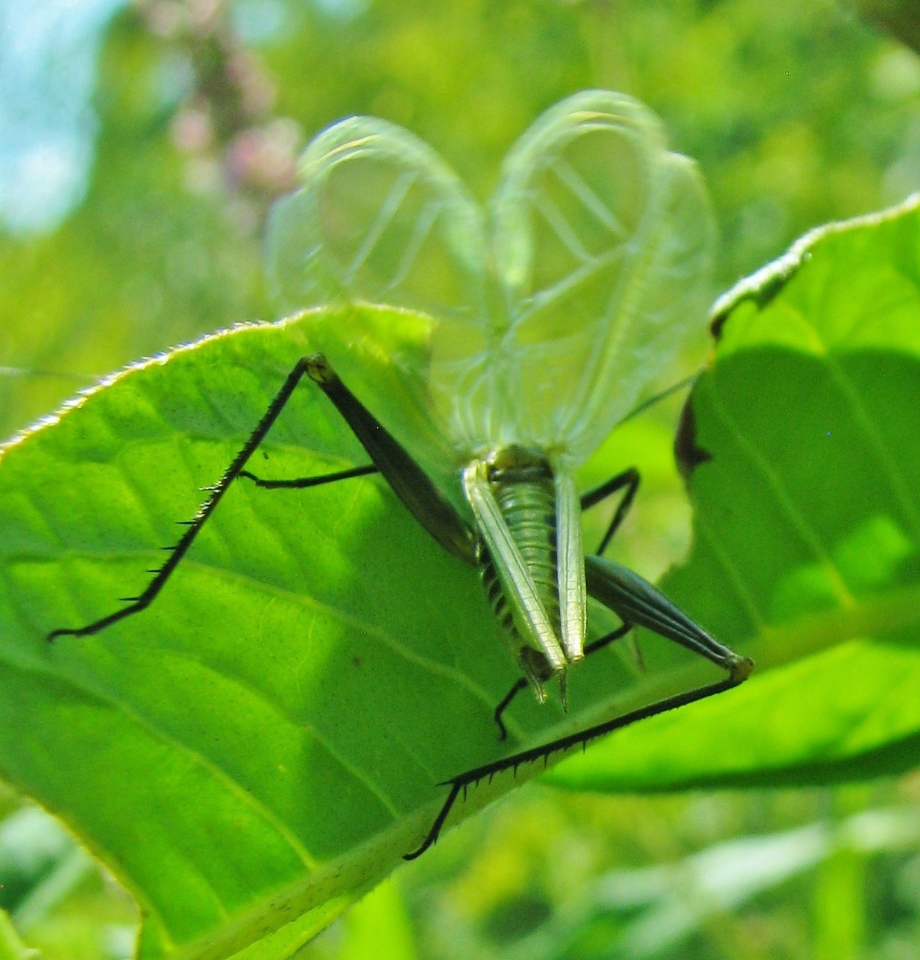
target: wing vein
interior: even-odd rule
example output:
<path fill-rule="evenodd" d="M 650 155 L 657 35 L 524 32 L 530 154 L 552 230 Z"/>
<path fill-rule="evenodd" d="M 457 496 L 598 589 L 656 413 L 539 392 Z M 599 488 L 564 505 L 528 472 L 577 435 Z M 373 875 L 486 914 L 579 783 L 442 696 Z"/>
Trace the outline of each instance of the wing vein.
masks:
<path fill-rule="evenodd" d="M 563 185 L 567 187 L 582 203 L 588 211 L 592 213 L 599 222 L 611 232 L 621 237 L 626 237 L 626 232 L 619 220 L 601 199 L 572 167 L 560 157 L 556 157 L 549 167 Z"/>
<path fill-rule="evenodd" d="M 402 255 L 398 269 L 391 280 L 383 289 L 384 293 L 391 291 L 400 285 L 408 275 L 418 256 L 422 246 L 430 233 L 432 227 L 440 212 L 442 204 L 437 201 L 429 201 L 425 206 L 417 219 L 411 236 Z"/>
<path fill-rule="evenodd" d="M 346 286 L 352 282 L 356 273 L 363 265 L 392 221 L 418 176 L 415 171 L 405 171 L 397 178 L 360 246 L 356 253 L 353 261 L 347 270 L 344 279 Z"/>
<path fill-rule="evenodd" d="M 578 260 L 584 263 L 590 263 L 594 259 L 592 255 L 581 243 L 574 229 L 568 222 L 559 207 L 544 193 L 536 193 L 531 200 L 534 207 L 540 213 L 566 249 Z"/>

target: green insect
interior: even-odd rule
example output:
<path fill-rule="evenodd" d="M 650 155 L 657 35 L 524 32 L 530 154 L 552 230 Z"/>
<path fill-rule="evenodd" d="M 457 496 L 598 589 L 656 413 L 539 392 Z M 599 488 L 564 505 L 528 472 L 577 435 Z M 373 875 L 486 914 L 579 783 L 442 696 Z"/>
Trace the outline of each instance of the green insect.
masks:
<path fill-rule="evenodd" d="M 302 188 L 275 204 L 269 228 L 269 262 L 273 283 L 286 310 L 339 306 L 362 302 L 404 308 L 432 319 L 423 370 L 406 356 L 389 359 L 424 390 L 406 391 L 433 436 L 440 437 L 443 474 L 435 479 L 341 381 L 326 356 L 354 348 L 355 331 L 342 323 L 324 352 L 300 359 L 249 438 L 146 590 L 129 605 L 84 627 L 57 629 L 49 637 L 90 635 L 147 607 L 159 593 L 234 480 L 241 476 L 267 488 L 308 487 L 379 472 L 410 512 L 443 548 L 479 569 L 498 630 L 523 674 L 494 712 L 504 740 L 503 711 L 528 684 L 542 703 L 548 680 L 559 680 L 563 702 L 568 668 L 639 625 L 697 652 L 727 671 L 727 678 L 657 702 L 578 733 L 462 773 L 443 784 L 451 790 L 412 860 L 434 843 L 459 795 L 480 780 L 585 743 L 635 721 L 716 694 L 745 680 L 753 665 L 714 639 L 635 572 L 601 556 L 637 493 L 640 473 L 631 468 L 583 496 L 576 489 L 575 470 L 594 452 L 703 319 L 714 228 L 704 188 L 693 162 L 668 150 L 660 123 L 642 104 L 620 94 L 593 90 L 570 97 L 541 116 L 511 149 L 486 216 L 444 162 L 413 134 L 379 119 L 359 117 L 337 123 L 314 138 L 301 159 Z M 305 375 L 325 392 L 368 453 L 372 464 L 330 475 L 291 480 L 259 479 L 245 467 Z M 580 512 L 618 492 L 622 498 L 596 555 L 585 555 Z M 586 646 L 588 595 L 622 619 L 620 629 Z"/>

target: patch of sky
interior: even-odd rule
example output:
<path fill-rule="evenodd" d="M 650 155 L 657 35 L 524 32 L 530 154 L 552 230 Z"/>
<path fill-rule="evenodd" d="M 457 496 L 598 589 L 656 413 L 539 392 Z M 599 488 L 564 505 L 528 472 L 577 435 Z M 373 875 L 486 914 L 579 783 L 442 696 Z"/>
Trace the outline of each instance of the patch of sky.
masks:
<path fill-rule="evenodd" d="M 291 12 L 282 0 L 236 0 L 231 9 L 231 17 L 234 30 L 244 44 L 256 46 L 269 44 L 284 37 L 287 31 Z"/>
<path fill-rule="evenodd" d="M 0 228 L 18 236 L 53 230 L 80 201 L 85 194 L 91 172 L 98 122 L 92 102 L 96 84 L 98 57 L 107 25 L 126 0 L 0 0 Z"/>
<path fill-rule="evenodd" d="M 332 20 L 348 21 L 356 19 L 369 7 L 369 0 L 313 0 L 313 5 L 318 13 Z"/>

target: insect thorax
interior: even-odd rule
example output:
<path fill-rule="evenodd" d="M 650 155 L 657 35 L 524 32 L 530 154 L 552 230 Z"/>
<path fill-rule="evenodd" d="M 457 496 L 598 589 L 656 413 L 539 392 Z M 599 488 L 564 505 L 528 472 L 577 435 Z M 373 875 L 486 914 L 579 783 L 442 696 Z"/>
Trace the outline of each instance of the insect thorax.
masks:
<path fill-rule="evenodd" d="M 560 631 L 558 587 L 557 536 L 554 475 L 550 462 L 541 452 L 518 445 L 511 445 L 493 452 L 486 460 L 488 482 L 506 525 L 531 575 L 547 615 L 557 635 Z M 560 671 L 561 666 L 552 664 L 544 653 L 524 638 L 516 623 L 495 563 L 486 545 L 481 543 L 478 554 L 481 578 L 495 618 L 523 672 L 542 700 L 541 683 Z"/>

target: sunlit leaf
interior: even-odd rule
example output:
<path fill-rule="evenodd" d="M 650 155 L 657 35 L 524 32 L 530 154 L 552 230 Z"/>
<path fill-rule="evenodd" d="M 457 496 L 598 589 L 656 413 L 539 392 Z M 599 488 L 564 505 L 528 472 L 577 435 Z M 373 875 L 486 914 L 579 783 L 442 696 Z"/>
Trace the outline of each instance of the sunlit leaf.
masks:
<path fill-rule="evenodd" d="M 267 491 L 238 481 L 152 609 L 89 638 L 46 641 L 49 630 L 83 624 L 122 605 L 118 598 L 139 592 L 205 494 L 245 440 L 296 359 L 309 349 L 304 334 L 319 318 L 240 328 L 130 369 L 5 450 L 0 468 L 0 764 L 3 776 L 61 816 L 136 896 L 146 915 L 140 956 L 227 957 L 273 931 L 286 943 L 313 932 L 394 867 L 427 830 L 443 798 L 440 780 L 501 753 L 492 712 L 516 674 L 498 642 L 475 572 L 443 552 L 411 518 L 377 477 L 304 491 Z M 308 386 L 299 391 L 250 466 L 276 477 L 309 476 L 367 460 L 322 394 Z M 515 741 L 561 718 L 559 708 L 523 703 L 509 726 Z M 411 349 L 419 324 L 407 314 L 390 314 L 383 326 L 401 349 Z M 369 402 L 394 376 L 377 353 L 365 358 Z M 509 776 L 457 810 L 465 816 L 515 782 Z M 270 943 L 250 956 L 272 957 Z"/>
<path fill-rule="evenodd" d="M 4 451 L 0 472 L 0 773 L 62 817 L 134 893 L 146 915 L 140 956 L 269 960 L 287 955 L 392 869 L 424 834 L 444 797 L 439 781 L 502 754 L 491 712 L 516 675 L 498 643 L 475 572 L 441 551 L 375 477 L 304 491 L 267 491 L 236 482 L 175 576 L 151 608 L 90 638 L 45 641 L 49 629 L 85 624 L 141 590 L 168 545 L 243 443 L 297 358 L 308 351 L 311 326 L 350 318 L 331 314 L 237 329 L 130 369 Z M 695 392 L 696 447 L 712 457 L 692 471 L 698 535 L 690 565 L 670 578 L 667 591 L 722 638 L 755 655 L 761 669 L 748 688 L 650 723 L 603 744 L 566 768 L 567 781 L 595 787 L 657 789 L 696 783 L 779 782 L 904 768 L 917 730 L 914 552 L 910 488 L 893 482 L 920 459 L 911 418 L 916 402 L 917 211 L 827 236 L 768 302 L 739 299 L 723 328 L 717 361 Z M 627 655 L 602 653 L 573 673 L 569 716 L 522 699 L 509 716 L 513 742 L 532 743 L 712 675 L 662 639 L 647 639 L 645 672 Z M 323 397 L 307 386 L 299 390 L 251 464 L 263 475 L 294 478 L 367 461 Z M 423 348 L 431 325 L 422 316 L 369 309 L 351 316 L 397 353 Z M 402 376 L 377 349 L 352 356 L 348 379 L 372 408 Z M 516 782 L 508 775 L 473 791 L 454 816 L 465 817 Z M 834 406 L 831 369 L 859 388 L 861 416 L 852 418 L 851 393 Z M 856 337 L 830 309 L 834 302 L 854 316 L 877 317 Z M 808 336 L 790 339 L 786 315 Z M 789 527 L 789 504 L 806 520 Z M 814 303 L 822 322 L 805 322 Z M 896 342 L 885 348 L 890 316 Z"/>
<path fill-rule="evenodd" d="M 658 718 L 616 736 L 553 774 L 556 781 L 573 787 L 603 789 L 682 787 L 697 784 L 809 784 L 899 772 L 917 765 L 920 746 L 920 432 L 920 201 L 916 198 L 887 214 L 830 227 L 806 236 L 788 255 L 740 285 L 717 305 L 714 327 L 717 339 L 714 361 L 694 389 L 679 447 L 693 500 L 695 543 L 688 563 L 665 579 L 663 589 L 718 637 L 755 658 L 755 673 L 745 687 L 716 700 Z"/>

